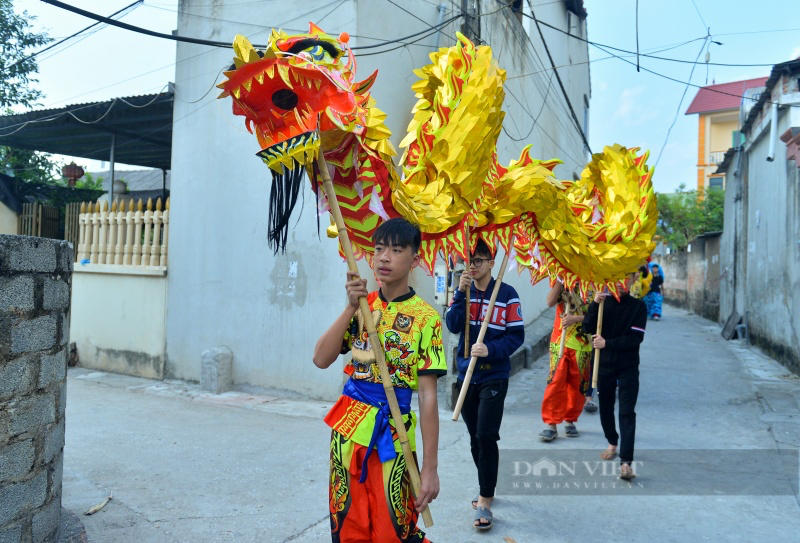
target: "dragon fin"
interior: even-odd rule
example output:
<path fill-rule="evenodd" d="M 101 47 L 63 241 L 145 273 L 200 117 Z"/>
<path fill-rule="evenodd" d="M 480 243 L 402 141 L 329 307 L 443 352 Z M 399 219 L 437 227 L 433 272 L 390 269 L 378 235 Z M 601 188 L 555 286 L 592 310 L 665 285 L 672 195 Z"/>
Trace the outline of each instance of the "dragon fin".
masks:
<path fill-rule="evenodd" d="M 370 89 L 374 84 L 378 74 L 378 70 L 375 70 L 371 75 L 362 81 L 355 84 L 354 89 L 355 94 L 362 95 Z"/>

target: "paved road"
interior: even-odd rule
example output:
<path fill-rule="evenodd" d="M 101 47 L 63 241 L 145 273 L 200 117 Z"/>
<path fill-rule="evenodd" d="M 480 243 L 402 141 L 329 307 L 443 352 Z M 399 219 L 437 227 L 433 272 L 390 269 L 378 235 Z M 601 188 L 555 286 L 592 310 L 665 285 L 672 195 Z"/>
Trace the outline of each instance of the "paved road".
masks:
<path fill-rule="evenodd" d="M 540 444 L 535 435 L 541 430 L 540 405 L 546 373 L 544 357 L 512 378 L 502 430 L 501 472 L 508 486 L 495 502 L 495 527 L 485 534 L 471 529 L 470 499 L 477 493 L 477 478 L 468 449 L 468 439 L 463 423 L 450 422 L 450 412 L 441 410 L 440 473 L 442 492 L 432 508 L 436 525 L 427 532 L 436 543 L 603 541 L 794 541 L 800 531 L 797 458 L 800 441 L 800 379 L 754 349 L 721 339 L 718 325 L 668 306 L 663 321 L 649 322 L 642 355 L 636 446 L 639 476 L 633 484 L 621 483 L 596 456 L 605 444 L 597 415 L 584 414 L 578 422 L 581 437 Z M 63 506 L 75 512 L 85 511 L 113 491 L 113 500 L 99 513 L 83 519 L 91 543 L 329 542 L 326 496 L 328 429 L 320 419 L 330 405 L 276 393 L 272 396 L 234 393 L 217 396 L 201 393 L 196 386 L 178 382 L 160 382 L 76 369 L 69 372 Z M 531 476 L 532 466 L 545 458 L 560 468 L 550 479 Z"/>

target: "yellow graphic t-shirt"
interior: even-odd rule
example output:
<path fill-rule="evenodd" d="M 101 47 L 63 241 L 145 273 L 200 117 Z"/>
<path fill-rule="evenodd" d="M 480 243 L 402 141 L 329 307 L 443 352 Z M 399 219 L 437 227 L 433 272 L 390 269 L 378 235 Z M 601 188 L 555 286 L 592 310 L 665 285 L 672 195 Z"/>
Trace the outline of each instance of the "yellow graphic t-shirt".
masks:
<path fill-rule="evenodd" d="M 370 293 L 367 299 L 375 321 L 378 335 L 386 356 L 386 362 L 394 387 L 417 390 L 419 375 L 431 374 L 439 376 L 446 374 L 446 362 L 443 349 L 440 317 L 436 310 L 411 290 L 409 293 L 390 302 L 381 298 L 379 291 Z M 378 408 L 342 395 L 326 416 L 324 421 L 337 432 L 361 445 L 368 446 L 372 435 Z M 374 356 L 362 315 L 358 310 L 343 338 L 342 353 L 352 352 L 352 358 L 346 365 L 343 371 L 353 379 L 381 383 L 380 373 Z M 407 431 L 412 450 L 415 449 L 415 433 L 416 415 L 412 412 L 405 416 Z M 400 451 L 399 443 L 395 440 L 395 450 Z"/>

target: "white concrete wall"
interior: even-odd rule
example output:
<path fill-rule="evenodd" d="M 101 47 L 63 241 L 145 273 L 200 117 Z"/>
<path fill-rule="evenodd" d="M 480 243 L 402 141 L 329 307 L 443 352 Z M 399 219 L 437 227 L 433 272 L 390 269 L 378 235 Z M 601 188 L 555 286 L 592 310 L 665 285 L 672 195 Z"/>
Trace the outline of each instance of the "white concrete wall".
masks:
<path fill-rule="evenodd" d="M 230 100 L 216 100 L 216 88 L 197 102 L 209 89 L 220 70 L 230 64 L 233 51 L 179 43 L 177 49 L 175 121 L 173 139 L 172 197 L 167 325 L 167 376 L 198 381 L 200 374 L 200 354 L 207 348 L 226 344 L 234 353 L 234 383 L 290 389 L 324 399 L 337 395 L 342 381 L 340 361 L 325 372 L 317 369 L 310 361 L 316 339 L 345 306 L 343 283 L 346 267 L 336 252 L 336 241 L 317 237 L 313 196 L 306 190 L 305 208 L 292 232 L 286 255 L 273 256 L 266 244 L 266 218 L 271 173 L 254 155 L 259 149 L 255 138 L 246 132 L 242 119 L 232 116 Z M 180 11 L 197 14 L 180 16 L 178 32 L 207 39 L 232 41 L 236 33 L 246 34 L 254 44 L 266 41 L 270 26 L 280 26 L 289 31 L 305 31 L 310 19 L 332 34 L 347 31 L 354 37 L 352 45 L 367 45 L 379 40 L 395 39 L 426 28 L 422 22 L 382 0 L 350 0 L 337 7 L 326 0 L 300 2 L 238 5 L 181 2 Z M 512 98 L 506 99 L 507 115 L 517 121 L 507 130 L 525 141 L 513 142 L 503 136 L 498 147 L 503 163 L 515 158 L 526 143 L 534 142 L 534 155 L 543 158 L 560 157 L 569 163 L 556 171 L 568 179 L 586 163 L 581 144 L 565 119 L 563 108 L 554 104 L 559 93 L 555 80 L 537 128 L 532 129 L 532 122 Z M 409 87 L 416 79 L 411 69 L 424 65 L 437 40 L 435 34 L 420 43 L 382 55 L 360 57 L 357 77 L 364 78 L 381 68 L 372 95 L 387 114 L 395 145 L 403 138 L 415 99 Z M 539 66 L 523 28 L 513 15 L 500 14 L 483 18 L 484 39 L 497 48 L 502 66 L 512 75 L 532 72 Z M 548 71 L 509 82 L 509 88 L 534 116 L 542 104 L 536 88 L 546 89 Z M 531 320 L 543 311 L 547 286 L 530 287 L 527 278 L 508 277 L 523 296 L 525 320 Z M 562 72 L 574 103 L 582 111 L 583 95 L 589 93 L 588 63 Z M 402 6 L 433 26 L 439 20 L 436 7 L 423 0 L 403 1 Z M 566 50 L 577 59 L 588 60 L 587 48 L 565 43 L 563 35 L 553 34 L 550 48 Z M 412 285 L 425 298 L 433 302 L 433 282 L 419 270 L 412 275 Z M 454 43 L 455 23 L 444 31 L 453 38 L 441 38 L 440 47 Z M 497 3 L 485 1 L 484 13 L 497 10 Z M 257 21 L 259 25 L 236 24 L 228 21 Z M 560 151 L 550 138 L 567 150 L 572 159 Z M 364 276 L 372 276 L 362 265 Z"/>
<path fill-rule="evenodd" d="M 82 265 L 76 264 L 73 275 L 70 327 L 70 340 L 77 345 L 81 365 L 88 368 L 149 378 L 163 379 L 166 341 L 166 301 L 167 279 L 164 272 L 144 270 L 119 266 Z"/>
<path fill-rule="evenodd" d="M 179 43 L 177 49 L 175 120 L 173 136 L 169 287 L 167 321 L 167 374 L 175 378 L 200 380 L 200 354 L 210 347 L 226 345 L 234 352 L 234 383 L 291 389 L 318 397 L 334 397 L 341 382 L 341 365 L 322 372 L 311 363 L 312 348 L 320 332 L 339 314 L 345 302 L 343 284 L 346 267 L 338 255 L 335 241 L 324 237 L 317 239 L 314 197 L 308 189 L 296 212 L 299 222 L 292 230 L 286 255 L 273 256 L 266 243 L 268 194 L 271 180 L 270 170 L 254 154 L 260 150 L 256 138 L 246 131 L 242 118 L 231 115 L 231 100 L 217 100 L 217 88 L 197 103 L 187 103 L 203 96 L 214 83 L 221 68 L 227 69 L 233 58 L 232 50 Z M 179 16 L 180 34 L 232 42 L 236 33 L 246 34 L 253 43 L 265 43 L 273 26 L 291 31 L 307 31 L 309 20 L 318 21 L 336 5 L 323 0 L 302 2 L 218 4 L 181 2 L 179 10 L 194 13 L 201 17 Z M 355 5 L 348 1 L 320 22 L 325 30 L 357 34 Z M 254 26 L 227 21 L 254 21 Z"/>
<path fill-rule="evenodd" d="M 18 233 L 18 215 L 15 213 L 4 204 L 0 202 L 0 234 L 15 235 Z"/>
<path fill-rule="evenodd" d="M 741 314 L 749 312 L 749 329 L 758 344 L 797 372 L 800 347 L 800 242 L 800 175 L 795 161 L 786 159 L 786 144 L 778 139 L 775 143 L 775 159 L 771 162 L 766 160 L 770 143 L 769 106 L 766 110 L 747 135 L 746 159 L 743 163 L 741 203 L 726 199 L 727 207 L 735 204 L 733 213 L 727 208 L 725 228 L 736 227 L 736 253 L 742 259 L 737 266 L 735 308 Z M 778 136 L 793 126 L 800 126 L 800 111 L 795 107 L 782 109 L 779 113 Z M 776 85 L 771 100 L 787 102 L 786 95 L 782 98 L 778 92 L 782 87 L 780 80 Z M 741 219 L 730 226 L 727 217 L 737 214 L 738 204 L 742 206 Z M 733 291 L 725 296 L 732 301 Z M 723 283 L 722 288 L 732 288 Z M 799 95 L 794 103 L 800 103 Z M 725 264 L 730 266 L 731 257 Z"/>

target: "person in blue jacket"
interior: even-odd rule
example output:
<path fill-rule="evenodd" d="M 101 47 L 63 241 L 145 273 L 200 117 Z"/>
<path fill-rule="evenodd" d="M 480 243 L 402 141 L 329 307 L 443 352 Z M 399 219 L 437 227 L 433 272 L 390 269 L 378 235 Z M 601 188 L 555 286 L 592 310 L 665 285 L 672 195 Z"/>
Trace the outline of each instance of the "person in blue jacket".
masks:
<path fill-rule="evenodd" d="M 467 292 L 470 300 L 470 356 L 477 357 L 476 365 L 466 394 L 461 413 L 470 435 L 471 452 L 478 472 L 479 494 L 471 503 L 476 512 L 473 526 L 484 531 L 492 526 L 491 506 L 497 481 L 499 458 L 498 441 L 511 367 L 510 356 L 524 343 L 524 327 L 519 296 L 513 287 L 505 283 L 501 284 L 483 342 L 475 343 L 488 308 L 495 281 L 491 274 L 495 257 L 485 242 L 479 239 L 470 258 L 469 268 L 462 274 L 458 289 L 445 315 L 446 325 L 450 332 L 460 334 L 457 352 L 458 389 L 461 390 L 470 359 L 464 356 Z"/>

